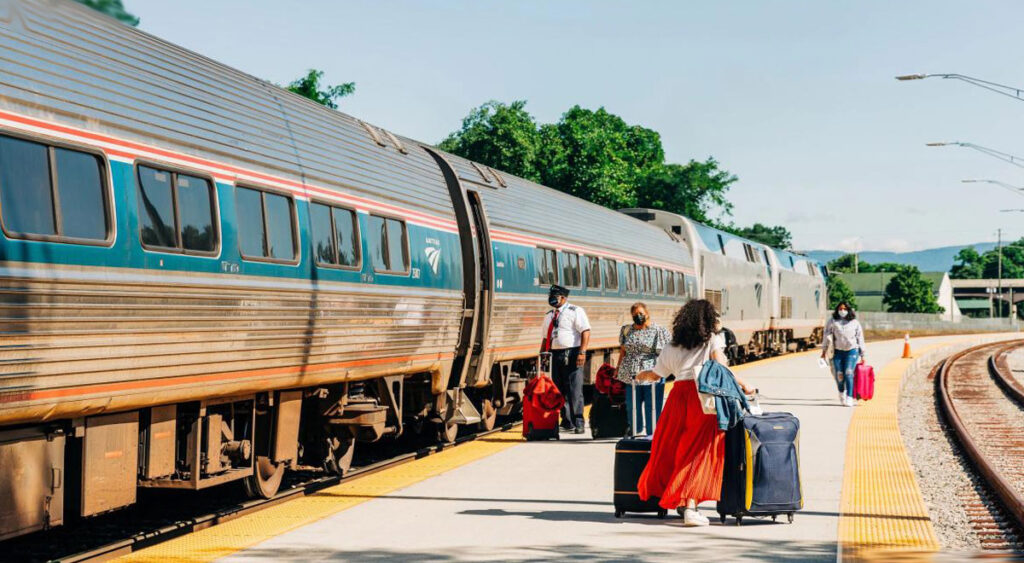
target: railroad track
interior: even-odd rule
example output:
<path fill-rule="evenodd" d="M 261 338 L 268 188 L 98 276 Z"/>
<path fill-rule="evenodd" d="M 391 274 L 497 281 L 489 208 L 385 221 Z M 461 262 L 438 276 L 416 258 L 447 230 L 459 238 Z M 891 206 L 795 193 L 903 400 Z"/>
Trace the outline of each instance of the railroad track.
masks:
<path fill-rule="evenodd" d="M 324 476 L 321 472 L 307 471 L 301 473 L 307 477 L 298 479 L 271 499 L 239 500 L 227 490 L 223 491 L 225 500 L 194 503 L 193 507 L 186 507 L 174 517 L 161 520 L 148 520 L 132 525 L 136 518 L 131 512 L 112 513 L 110 522 L 86 521 L 79 528 L 73 525 L 0 543 L 0 550 L 20 561 L 49 561 L 72 563 L 104 561 L 236 519 L 300 497 L 310 495 L 339 483 L 353 480 L 452 448 L 489 435 L 511 429 L 519 425 L 520 421 L 511 421 L 494 429 L 461 436 L 451 443 L 431 445 L 359 467 L 344 476 Z M 77 544 L 72 540 L 62 539 L 68 536 L 88 537 Z M 136 514 L 147 509 L 142 505 L 136 509 Z M 53 533 L 63 534 L 53 542 Z M 0 561 L 6 556 L 0 554 Z"/>
<path fill-rule="evenodd" d="M 983 482 L 974 495 L 959 498 L 984 549 L 1020 551 L 1024 546 L 1024 426 L 1024 385 L 1014 377 L 1007 363 L 1008 353 L 1024 346 L 1024 340 L 981 345 L 963 351 L 950 357 L 936 368 L 936 394 L 940 410 L 960 448 L 976 470 L 979 480 Z"/>

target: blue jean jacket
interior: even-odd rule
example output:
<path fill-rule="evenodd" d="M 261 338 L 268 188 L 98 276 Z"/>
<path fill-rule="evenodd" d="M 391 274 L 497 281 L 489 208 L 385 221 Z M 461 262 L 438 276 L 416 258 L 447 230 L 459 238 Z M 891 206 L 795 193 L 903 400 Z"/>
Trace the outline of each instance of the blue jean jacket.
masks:
<path fill-rule="evenodd" d="M 715 395 L 717 417 L 719 428 L 724 431 L 734 426 L 742 420 L 745 411 L 749 410 L 749 405 L 745 395 L 740 387 L 731 371 L 725 366 L 715 360 L 708 360 L 703 365 L 697 380 L 698 390 L 702 393 Z"/>

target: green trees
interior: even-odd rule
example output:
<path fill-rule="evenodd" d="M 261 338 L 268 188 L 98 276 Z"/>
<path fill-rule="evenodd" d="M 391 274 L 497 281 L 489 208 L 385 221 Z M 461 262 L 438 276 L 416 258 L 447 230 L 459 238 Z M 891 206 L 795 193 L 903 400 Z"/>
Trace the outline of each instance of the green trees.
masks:
<path fill-rule="evenodd" d="M 738 235 L 774 247 L 788 250 L 792 245 L 792 235 L 784 226 L 768 226 L 756 222 L 753 226 L 744 228 L 737 228 L 733 231 Z"/>
<path fill-rule="evenodd" d="M 337 109 L 336 100 L 355 92 L 355 82 L 349 82 L 334 86 L 320 85 L 324 72 L 310 68 L 307 74 L 290 83 L 286 89 L 332 109 Z"/>
<path fill-rule="evenodd" d="M 122 0 L 75 0 L 80 3 L 112 17 L 130 26 L 138 26 L 140 19 L 127 11 L 123 5 Z"/>
<path fill-rule="evenodd" d="M 855 254 L 847 254 L 828 262 L 829 271 L 843 273 L 865 273 L 888 272 L 898 272 L 907 267 L 906 265 L 897 263 L 885 262 L 873 265 L 859 260 Z M 856 270 L 854 266 L 855 260 L 857 265 Z"/>
<path fill-rule="evenodd" d="M 851 307 L 856 310 L 858 307 L 854 292 L 842 277 L 833 275 L 827 279 L 827 286 L 829 309 L 834 310 L 840 302 L 845 302 Z"/>
<path fill-rule="evenodd" d="M 631 125 L 603 108 L 592 110 L 574 106 L 562 115 L 558 122 L 538 125 L 525 108 L 527 102 L 521 100 L 506 104 L 492 100 L 472 110 L 459 128 L 439 144 L 440 148 L 611 208 L 648 207 L 679 213 L 705 223 L 718 224 L 716 215 L 731 215 L 732 205 L 726 197 L 727 190 L 738 179 L 710 157 L 702 161 L 692 160 L 685 164 L 666 163 L 659 132 L 637 125 Z M 778 246 L 788 247 L 792 237 L 784 228 L 759 225 L 746 229 L 716 224 L 720 227 Z"/>
<path fill-rule="evenodd" d="M 442 149 L 536 182 L 541 182 L 538 164 L 541 146 L 541 137 L 534 119 L 525 109 L 525 100 L 519 100 L 507 105 L 496 101 L 490 101 L 471 111 L 463 120 L 461 129 L 451 134 L 438 145 Z"/>
<path fill-rule="evenodd" d="M 890 280 L 885 289 L 883 297 L 883 303 L 892 312 L 915 313 L 943 313 L 945 309 L 938 304 L 930 282 L 922 277 L 920 270 L 913 266 L 903 266 Z"/>
<path fill-rule="evenodd" d="M 961 250 L 956 257 L 956 262 L 950 271 L 950 277 L 958 279 L 998 278 L 999 274 L 999 249 L 992 249 L 980 255 L 973 247 L 968 247 Z M 1017 279 L 1024 278 L 1024 237 L 1002 247 L 1002 278 Z"/>

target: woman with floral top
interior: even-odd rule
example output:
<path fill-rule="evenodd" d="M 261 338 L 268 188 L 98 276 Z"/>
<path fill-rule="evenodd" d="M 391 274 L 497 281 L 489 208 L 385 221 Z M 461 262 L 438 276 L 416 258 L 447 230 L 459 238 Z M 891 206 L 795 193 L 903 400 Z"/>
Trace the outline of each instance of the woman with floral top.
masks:
<path fill-rule="evenodd" d="M 644 303 L 638 302 L 631 306 L 632 324 L 624 325 L 620 331 L 620 350 L 616 376 L 621 381 L 626 383 L 626 400 L 627 416 L 636 421 L 637 428 L 631 429 L 631 435 L 653 433 L 656 420 L 660 416 L 664 399 L 664 382 L 660 380 L 656 382 L 638 382 L 634 389 L 633 383 L 638 373 L 653 369 L 661 350 L 672 340 L 667 329 L 651 321 L 649 311 Z M 642 415 L 633 415 L 635 409 L 640 409 Z"/>

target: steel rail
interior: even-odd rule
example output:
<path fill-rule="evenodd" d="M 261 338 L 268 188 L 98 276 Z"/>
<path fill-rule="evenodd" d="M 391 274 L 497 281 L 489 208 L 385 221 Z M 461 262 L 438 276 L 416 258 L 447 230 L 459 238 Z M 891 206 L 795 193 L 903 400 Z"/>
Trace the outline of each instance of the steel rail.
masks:
<path fill-rule="evenodd" d="M 957 362 L 967 355 L 988 348 L 996 349 L 995 353 L 989 355 L 986 363 L 990 375 L 1012 400 L 1024 406 L 1024 388 L 1009 374 L 998 368 L 996 358 L 1001 358 L 1005 364 L 1005 355 L 1014 349 L 1024 346 L 1023 342 L 1018 341 L 1008 345 L 1006 342 L 976 346 L 960 352 L 946 360 L 935 379 L 937 392 L 943 416 L 953 431 L 972 464 L 982 477 L 1019 528 L 1024 528 L 1024 498 L 985 455 L 981 447 L 972 435 L 957 408 L 949 389 L 949 376 L 957 367 Z"/>

